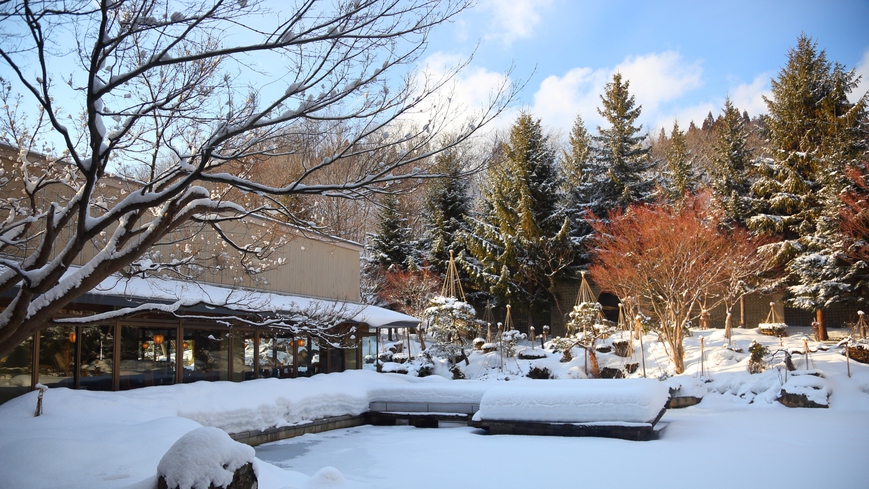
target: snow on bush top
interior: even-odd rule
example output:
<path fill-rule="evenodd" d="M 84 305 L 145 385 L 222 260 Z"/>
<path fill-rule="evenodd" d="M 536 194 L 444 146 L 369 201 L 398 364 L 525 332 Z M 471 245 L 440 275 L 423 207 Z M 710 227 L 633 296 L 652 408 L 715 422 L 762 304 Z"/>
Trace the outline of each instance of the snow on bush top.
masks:
<path fill-rule="evenodd" d="M 225 487 L 232 482 L 235 471 L 246 464 L 254 461 L 255 451 L 252 447 L 232 440 L 228 434 L 218 428 L 203 427 L 192 430 L 175 442 L 159 462 L 157 469 L 159 475 L 163 476 L 169 488 L 192 489 L 215 487 Z"/>
<path fill-rule="evenodd" d="M 498 386 L 491 388 L 483 395 L 479 412 L 475 415 L 474 420 L 500 420 L 542 422 L 582 423 L 613 422 L 636 423 L 651 423 L 663 409 L 669 397 L 669 390 L 665 385 L 653 379 L 593 379 L 580 382 L 556 380 Z"/>

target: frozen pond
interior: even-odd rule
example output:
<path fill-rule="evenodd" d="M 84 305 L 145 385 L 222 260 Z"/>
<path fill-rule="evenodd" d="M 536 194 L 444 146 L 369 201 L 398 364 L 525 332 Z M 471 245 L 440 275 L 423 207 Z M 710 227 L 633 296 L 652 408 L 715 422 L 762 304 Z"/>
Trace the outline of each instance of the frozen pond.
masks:
<path fill-rule="evenodd" d="M 508 488 L 533 487 L 608 487 L 615 484 L 631 487 L 675 487 L 734 488 L 749 484 L 754 487 L 779 487 L 785 480 L 790 488 L 831 487 L 840 483 L 860 484 L 863 439 L 869 431 L 869 421 L 863 412 L 799 409 L 755 405 L 729 409 L 703 409 L 698 407 L 669 411 L 661 421 L 670 423 L 658 440 L 639 442 L 612 439 L 523 436 L 489 436 L 476 429 L 460 425 L 436 429 L 420 429 L 407 426 L 387 427 L 365 426 L 299 437 L 256 447 L 258 458 L 286 469 L 311 475 L 326 467 L 335 467 L 348 480 L 333 487 L 441 489 L 477 486 Z"/>

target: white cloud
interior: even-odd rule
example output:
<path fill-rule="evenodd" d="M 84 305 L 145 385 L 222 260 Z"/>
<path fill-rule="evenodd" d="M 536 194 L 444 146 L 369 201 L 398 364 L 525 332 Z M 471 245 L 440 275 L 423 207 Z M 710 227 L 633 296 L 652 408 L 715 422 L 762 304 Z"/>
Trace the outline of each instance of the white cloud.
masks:
<path fill-rule="evenodd" d="M 662 53 L 654 53 L 641 56 L 630 57 L 615 67 L 613 71 L 621 73 L 624 79 L 630 81 L 630 93 L 634 95 L 638 104 L 643 105 L 643 111 L 652 114 L 656 113 L 661 104 L 678 98 L 691 90 L 701 86 L 702 68 L 699 61 L 687 62 L 679 53 L 672 51 L 667 51 Z"/>
<path fill-rule="evenodd" d="M 730 98 L 735 107 L 742 111 L 748 111 L 749 115 L 752 117 L 767 113 L 767 106 L 762 96 L 771 97 L 770 83 L 771 77 L 767 72 L 758 76 L 749 84 L 742 84 L 731 90 L 730 94 Z"/>
<path fill-rule="evenodd" d="M 490 13 L 490 20 L 487 38 L 500 40 L 505 44 L 510 45 L 513 41 L 532 37 L 536 28 L 540 23 L 541 19 L 540 10 L 548 8 L 552 4 L 551 0 L 482 0 L 478 7 L 481 11 Z"/>
<path fill-rule="evenodd" d="M 606 83 L 610 82 L 614 73 L 618 72 L 630 83 L 629 90 L 638 105 L 642 106 L 641 120 L 649 128 L 649 120 L 656 124 L 663 119 L 668 119 L 671 127 L 674 115 L 671 110 L 662 115 L 662 104 L 676 100 L 687 92 L 701 86 L 702 68 L 698 61 L 688 62 L 677 52 L 665 52 L 629 57 L 613 68 L 592 69 L 587 67 L 570 69 L 564 76 L 551 75 L 544 80 L 535 94 L 533 112 L 550 127 L 567 130 L 571 127 L 577 115 L 581 115 L 587 126 L 591 129 L 604 123 L 597 110 Z"/>
<path fill-rule="evenodd" d="M 597 112 L 600 100 L 599 96 L 606 82 L 611 78 L 607 70 L 594 70 L 584 67 L 571 69 L 562 77 L 552 75 L 543 80 L 533 98 L 533 104 L 532 113 L 551 128 L 569 131 L 577 115 L 581 116 L 588 127 L 593 128 L 602 121 Z"/>
<path fill-rule="evenodd" d="M 864 53 L 864 54 L 861 60 L 855 68 L 857 75 L 861 77 L 861 81 L 854 91 L 850 94 L 849 99 L 851 102 L 855 102 L 869 90 L 869 48 Z"/>

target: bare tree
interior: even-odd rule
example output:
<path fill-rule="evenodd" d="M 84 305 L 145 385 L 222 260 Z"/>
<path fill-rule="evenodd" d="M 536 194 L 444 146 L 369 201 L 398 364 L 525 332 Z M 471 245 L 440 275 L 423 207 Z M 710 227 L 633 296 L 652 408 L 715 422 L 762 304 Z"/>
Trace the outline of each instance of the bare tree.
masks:
<path fill-rule="evenodd" d="M 351 0 L 331 2 L 299 0 L 274 12 L 264 0 L 76 0 L 35 2 L 20 0 L 0 4 L 0 56 L 11 79 L 3 80 L 2 139 L 17 149 L 16 161 L 3 180 L 0 233 L 0 293 L 14 296 L 0 316 L 0 356 L 44 326 L 58 322 L 57 311 L 113 274 L 178 268 L 175 260 L 139 259 L 190 224 L 213 229 L 224 241 L 232 241 L 221 229 L 221 223 L 254 214 L 282 213 L 284 218 L 303 228 L 311 225 L 280 201 L 283 196 L 322 196 L 357 199 L 376 192 L 388 192 L 402 179 L 428 176 L 425 165 L 431 156 L 470 138 L 476 130 L 496 116 L 513 97 L 507 81 L 491 95 L 490 103 L 469 117 L 456 137 L 446 144 L 430 144 L 458 112 L 447 100 L 435 105 L 431 99 L 458 74 L 461 64 L 439 79 L 415 76 L 412 67 L 425 48 L 430 31 L 469 7 L 470 0 Z M 277 183 L 254 170 L 266 159 L 296 155 L 298 147 L 280 143 L 290 134 L 326 139 L 340 125 L 344 141 L 314 160 L 307 152 L 291 179 Z M 417 129 L 396 134 L 391 128 L 419 110 L 424 102 L 430 109 Z M 123 193 L 105 192 L 104 186 L 116 185 L 110 174 L 133 166 L 138 180 L 122 180 Z M 270 248 L 230 242 L 235 251 L 261 256 Z M 230 199 L 234 191 L 263 196 L 255 205 Z M 359 168 L 350 172 L 330 172 L 350 161 Z"/>
<path fill-rule="evenodd" d="M 602 288 L 624 298 L 630 297 L 639 310 L 655 318 L 657 331 L 667 347 L 676 373 L 684 373 L 684 358 L 683 339 L 689 326 L 702 312 L 699 305 L 705 302 L 710 309 L 723 302 L 728 308 L 746 288 L 737 284 L 758 283 L 769 266 L 768 259 L 757 253 L 757 245 L 746 231 L 738 228 L 727 230 L 718 226 L 719 219 L 712 210 L 708 193 L 686 199 L 678 205 L 632 205 L 624 212 L 611 215 L 608 224 L 598 222 L 594 227 L 597 234 L 594 243 L 594 264 L 589 268 L 593 279 Z"/>

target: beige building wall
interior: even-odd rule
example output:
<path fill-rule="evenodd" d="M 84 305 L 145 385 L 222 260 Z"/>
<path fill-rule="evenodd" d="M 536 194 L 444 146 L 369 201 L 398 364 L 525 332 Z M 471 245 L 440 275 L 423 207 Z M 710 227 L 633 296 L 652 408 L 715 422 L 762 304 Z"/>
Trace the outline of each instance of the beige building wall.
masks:
<path fill-rule="evenodd" d="M 360 256 L 363 248 L 356 243 L 306 232 L 275 219 L 253 216 L 241 221 L 226 221 L 219 224 L 223 233 L 237 246 L 262 247 L 266 242 L 278 245 L 276 250 L 260 259 L 248 254 L 242 259 L 242 254 L 235 250 L 211 227 L 193 223 L 182 227 L 149 252 L 153 261 L 183 260 L 193 255 L 197 257 L 191 266 L 180 268 L 180 272 L 200 282 L 245 288 L 252 288 L 296 295 L 351 301 L 360 301 Z M 0 196 L 23 196 L 21 174 L 17 160 L 17 150 L 0 144 L 0 161 L 7 181 L 0 189 Z M 126 182 L 120 179 L 106 178 L 100 190 L 108 197 L 122 197 L 129 192 Z M 40 197 L 46 202 L 62 202 L 72 191 L 59 185 L 54 185 L 42 191 Z M 99 250 L 102 238 L 97 238 L 91 247 L 86 247 L 73 265 L 81 266 L 92 258 Z M 59 242 L 70 240 L 71 226 L 59 235 Z M 21 254 L 28 254 L 36 242 L 21 248 Z M 39 156 L 35 155 L 30 158 L 35 161 Z"/>

